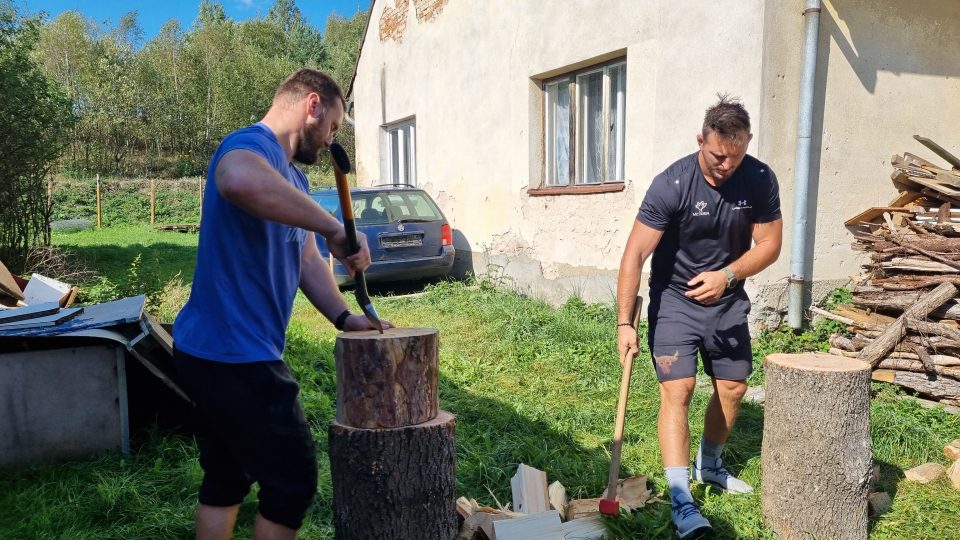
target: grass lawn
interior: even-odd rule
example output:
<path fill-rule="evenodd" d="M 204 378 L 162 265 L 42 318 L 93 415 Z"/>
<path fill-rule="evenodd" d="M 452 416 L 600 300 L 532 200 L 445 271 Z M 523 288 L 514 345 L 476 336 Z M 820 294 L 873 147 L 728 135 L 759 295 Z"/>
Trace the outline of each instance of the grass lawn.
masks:
<path fill-rule="evenodd" d="M 457 493 L 491 505 L 510 501 L 510 478 L 520 462 L 546 470 L 550 481 L 561 480 L 572 498 L 599 496 L 605 483 L 620 371 L 615 349 L 615 315 L 611 307 L 572 301 L 556 309 L 481 281 L 480 287 L 446 283 L 428 288 L 427 294 L 413 298 L 375 297 L 378 312 L 398 325 L 437 327 L 441 336 L 440 407 L 457 415 Z M 0 471 L 0 538 L 134 539 L 192 538 L 192 514 L 201 473 L 192 440 L 154 434 L 141 451 L 128 459 L 109 454 L 83 462 Z M 960 494 L 943 479 L 926 486 L 902 481 L 903 470 L 930 460 L 946 464 L 941 448 L 960 435 L 960 417 L 897 400 L 893 389 L 877 385 L 873 409 L 874 460 L 881 465 L 881 487 L 893 496 L 893 511 L 871 523 L 871 539 L 960 539 Z M 327 426 L 334 413 L 335 379 L 333 357 L 335 330 L 300 297 L 289 329 L 286 359 L 300 381 L 302 401 L 320 451 L 319 493 L 302 531 L 301 538 L 332 538 L 330 474 L 326 460 Z M 57 245 L 70 245 L 96 269 L 120 281 L 137 251 L 145 260 L 156 260 L 158 279 L 192 274 L 184 260 L 195 249 L 196 235 L 110 230 L 54 236 Z M 622 474 L 647 475 L 658 493 L 665 488 L 656 435 L 656 417 L 659 400 L 652 366 L 642 360 L 636 365 L 625 437 Z M 695 494 L 721 538 L 773 539 L 762 523 L 758 494 L 733 497 L 696 489 Z M 724 457 L 732 469 L 753 485 L 758 486 L 763 409 L 746 402 Z M 610 520 L 611 538 L 672 538 L 668 506 L 654 503 L 632 515 Z M 758 357 L 765 352 L 817 345 L 813 338 L 780 332 L 764 335 L 755 348 Z M 252 494 L 242 506 L 237 538 L 249 538 L 257 501 Z M 696 442 L 709 393 L 700 390 L 695 396 L 690 426 Z M 162 247 L 168 255 L 154 254 L 154 246 Z M 126 261 L 109 260 L 111 252 Z"/>

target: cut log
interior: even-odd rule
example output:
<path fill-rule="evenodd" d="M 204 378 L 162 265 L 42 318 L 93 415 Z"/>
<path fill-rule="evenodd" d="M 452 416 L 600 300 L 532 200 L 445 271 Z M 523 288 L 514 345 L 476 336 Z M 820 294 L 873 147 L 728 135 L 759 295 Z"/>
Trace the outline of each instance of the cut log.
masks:
<path fill-rule="evenodd" d="M 859 358 L 872 366 L 876 365 L 886 354 L 890 352 L 906 333 L 906 322 L 910 319 L 924 319 L 933 310 L 939 307 L 956 294 L 957 290 L 953 284 L 943 283 L 932 291 L 922 296 L 915 305 L 909 307 L 896 321 L 889 325 L 875 341 L 862 350 Z"/>
<path fill-rule="evenodd" d="M 455 449 L 454 444 L 455 416 L 441 410 L 436 418 L 426 423 L 394 429 L 363 429 L 332 422 L 329 429 L 329 450 L 333 491 L 333 520 L 337 538 L 392 539 L 430 538 L 451 539 L 457 537 L 458 519 L 455 501 Z"/>
<path fill-rule="evenodd" d="M 871 376 L 873 380 L 895 384 L 908 388 L 935 399 L 960 399 L 960 381 L 944 376 L 929 374 L 924 374 L 898 370 L 878 369 L 872 372 Z"/>
<path fill-rule="evenodd" d="M 953 461 L 957 461 L 960 457 L 960 439 L 953 441 L 944 447 L 944 454 L 949 460 Z"/>
<path fill-rule="evenodd" d="M 870 421 L 870 366 L 863 361 L 817 353 L 795 355 L 773 354 L 765 359 L 765 381 L 766 395 L 761 460 L 762 482 L 761 499 L 762 513 L 767 524 L 784 540 L 818 538 L 866 540 L 868 531 L 868 490 L 872 464 Z"/>
<path fill-rule="evenodd" d="M 892 358 L 885 358 L 878 363 L 877 367 L 881 369 L 909 371 L 916 373 L 924 373 L 928 372 L 928 368 L 919 361 L 915 360 Z M 960 367 L 955 367 L 934 365 L 933 368 L 936 374 L 950 377 L 956 379 L 960 379 Z"/>
<path fill-rule="evenodd" d="M 929 462 L 910 469 L 904 472 L 906 480 L 926 484 L 937 480 L 943 475 L 946 469 L 942 464 L 934 462 Z"/>
<path fill-rule="evenodd" d="M 521 463 L 511 480 L 511 484 L 514 510 L 521 513 L 532 514 L 537 514 L 548 510 L 550 503 L 547 492 L 547 478 L 545 472 Z"/>
<path fill-rule="evenodd" d="M 347 332 L 337 336 L 335 349 L 337 385 L 336 421 L 342 425 L 370 429 L 395 428 L 423 423 L 433 419 L 438 413 L 438 357 L 439 335 L 435 328 L 393 328 L 380 335 L 377 331 Z"/>

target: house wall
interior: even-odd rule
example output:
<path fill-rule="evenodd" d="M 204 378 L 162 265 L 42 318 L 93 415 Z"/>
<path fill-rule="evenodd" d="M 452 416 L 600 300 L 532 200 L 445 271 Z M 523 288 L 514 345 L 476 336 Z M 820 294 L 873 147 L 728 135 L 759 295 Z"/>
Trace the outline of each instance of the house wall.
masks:
<path fill-rule="evenodd" d="M 558 302 L 576 293 L 592 300 L 613 300 L 620 255 L 645 190 L 657 172 L 694 150 L 704 110 L 721 91 L 741 96 L 759 121 L 761 44 L 764 3 L 758 0 L 707 3 L 691 0 L 654 2 L 606 2 L 601 10 L 593 0 L 487 2 L 382 0 L 375 2 L 354 85 L 358 177 L 360 184 L 375 184 L 388 175 L 381 170 L 380 125 L 416 116 L 418 182 L 434 196 L 457 230 L 456 248 L 470 253 L 474 272 L 484 272 L 490 263 L 521 290 Z M 625 190 L 618 193 L 533 197 L 526 194 L 527 187 L 538 184 L 542 174 L 542 105 L 539 79 L 625 53 L 627 62 Z"/>
<path fill-rule="evenodd" d="M 645 191 L 654 176 L 673 161 L 693 151 L 703 112 L 722 91 L 741 97 L 752 118 L 755 135 L 749 152 L 770 164 L 780 178 L 785 224 L 784 249 L 776 265 L 748 282 L 748 290 L 774 309 L 782 307 L 789 268 L 797 107 L 803 27 L 802 1 L 649 1 L 597 2 L 589 0 L 486 2 L 463 0 L 376 0 L 354 82 L 358 181 L 373 185 L 387 176 L 381 170 L 380 125 L 416 116 L 418 183 L 433 195 L 455 227 L 455 245 L 475 272 L 494 271 L 524 291 L 558 302 L 575 293 L 589 300 L 612 300 L 620 254 Z M 896 194 L 889 180 L 889 155 L 906 151 L 933 157 L 910 136 L 923 133 L 960 155 L 955 129 L 960 107 L 960 55 L 960 3 L 949 0 L 878 0 L 867 4 L 853 0 L 826 0 L 821 20 L 818 101 L 814 146 L 820 164 L 811 193 L 812 269 L 823 292 L 859 269 L 842 221 L 868 206 L 884 204 Z M 618 193 L 532 197 L 526 193 L 542 176 L 541 78 L 626 52 L 627 84 L 625 190 Z"/>
<path fill-rule="evenodd" d="M 953 0 L 875 0 L 867 3 L 854 0 L 824 0 L 820 23 L 819 48 L 812 147 L 814 161 L 809 198 L 808 272 L 818 281 L 815 296 L 859 273 L 862 256 L 850 249 L 852 239 L 842 223 L 866 208 L 886 205 L 898 194 L 890 180 L 890 156 L 907 152 L 947 165 L 912 138 L 915 133 L 931 138 L 956 155 L 960 155 L 960 54 L 960 3 Z M 767 9 L 765 16 L 763 75 L 764 81 L 759 153 L 779 174 L 782 204 L 786 217 L 784 251 L 777 263 L 757 277 L 758 282 L 770 285 L 760 296 L 769 309 L 785 305 L 786 276 L 790 274 L 791 217 L 794 213 L 794 166 L 803 32 L 802 1 L 788 9 Z"/>

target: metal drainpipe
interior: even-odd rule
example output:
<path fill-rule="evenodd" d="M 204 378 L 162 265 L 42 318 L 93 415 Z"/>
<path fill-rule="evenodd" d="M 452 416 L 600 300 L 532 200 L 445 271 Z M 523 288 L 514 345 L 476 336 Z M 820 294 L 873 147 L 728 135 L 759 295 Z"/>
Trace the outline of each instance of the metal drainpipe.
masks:
<path fill-rule="evenodd" d="M 814 105 L 815 80 L 818 52 L 819 17 L 821 10 L 821 0 L 806 0 L 803 15 L 805 19 L 805 36 L 803 49 L 798 121 L 794 187 L 794 214 L 789 287 L 788 322 L 793 329 L 802 329 L 805 308 L 803 304 L 804 290 L 811 280 L 805 274 L 806 261 L 808 216 L 807 216 L 810 167 L 811 142 Z"/>

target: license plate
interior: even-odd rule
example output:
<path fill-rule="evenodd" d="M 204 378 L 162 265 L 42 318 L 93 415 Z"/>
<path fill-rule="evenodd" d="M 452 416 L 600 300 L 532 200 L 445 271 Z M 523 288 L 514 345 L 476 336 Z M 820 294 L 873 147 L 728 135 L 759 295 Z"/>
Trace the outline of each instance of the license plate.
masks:
<path fill-rule="evenodd" d="M 422 247 L 422 235 L 399 235 L 397 236 L 383 237 L 380 240 L 380 245 L 384 248 Z"/>

